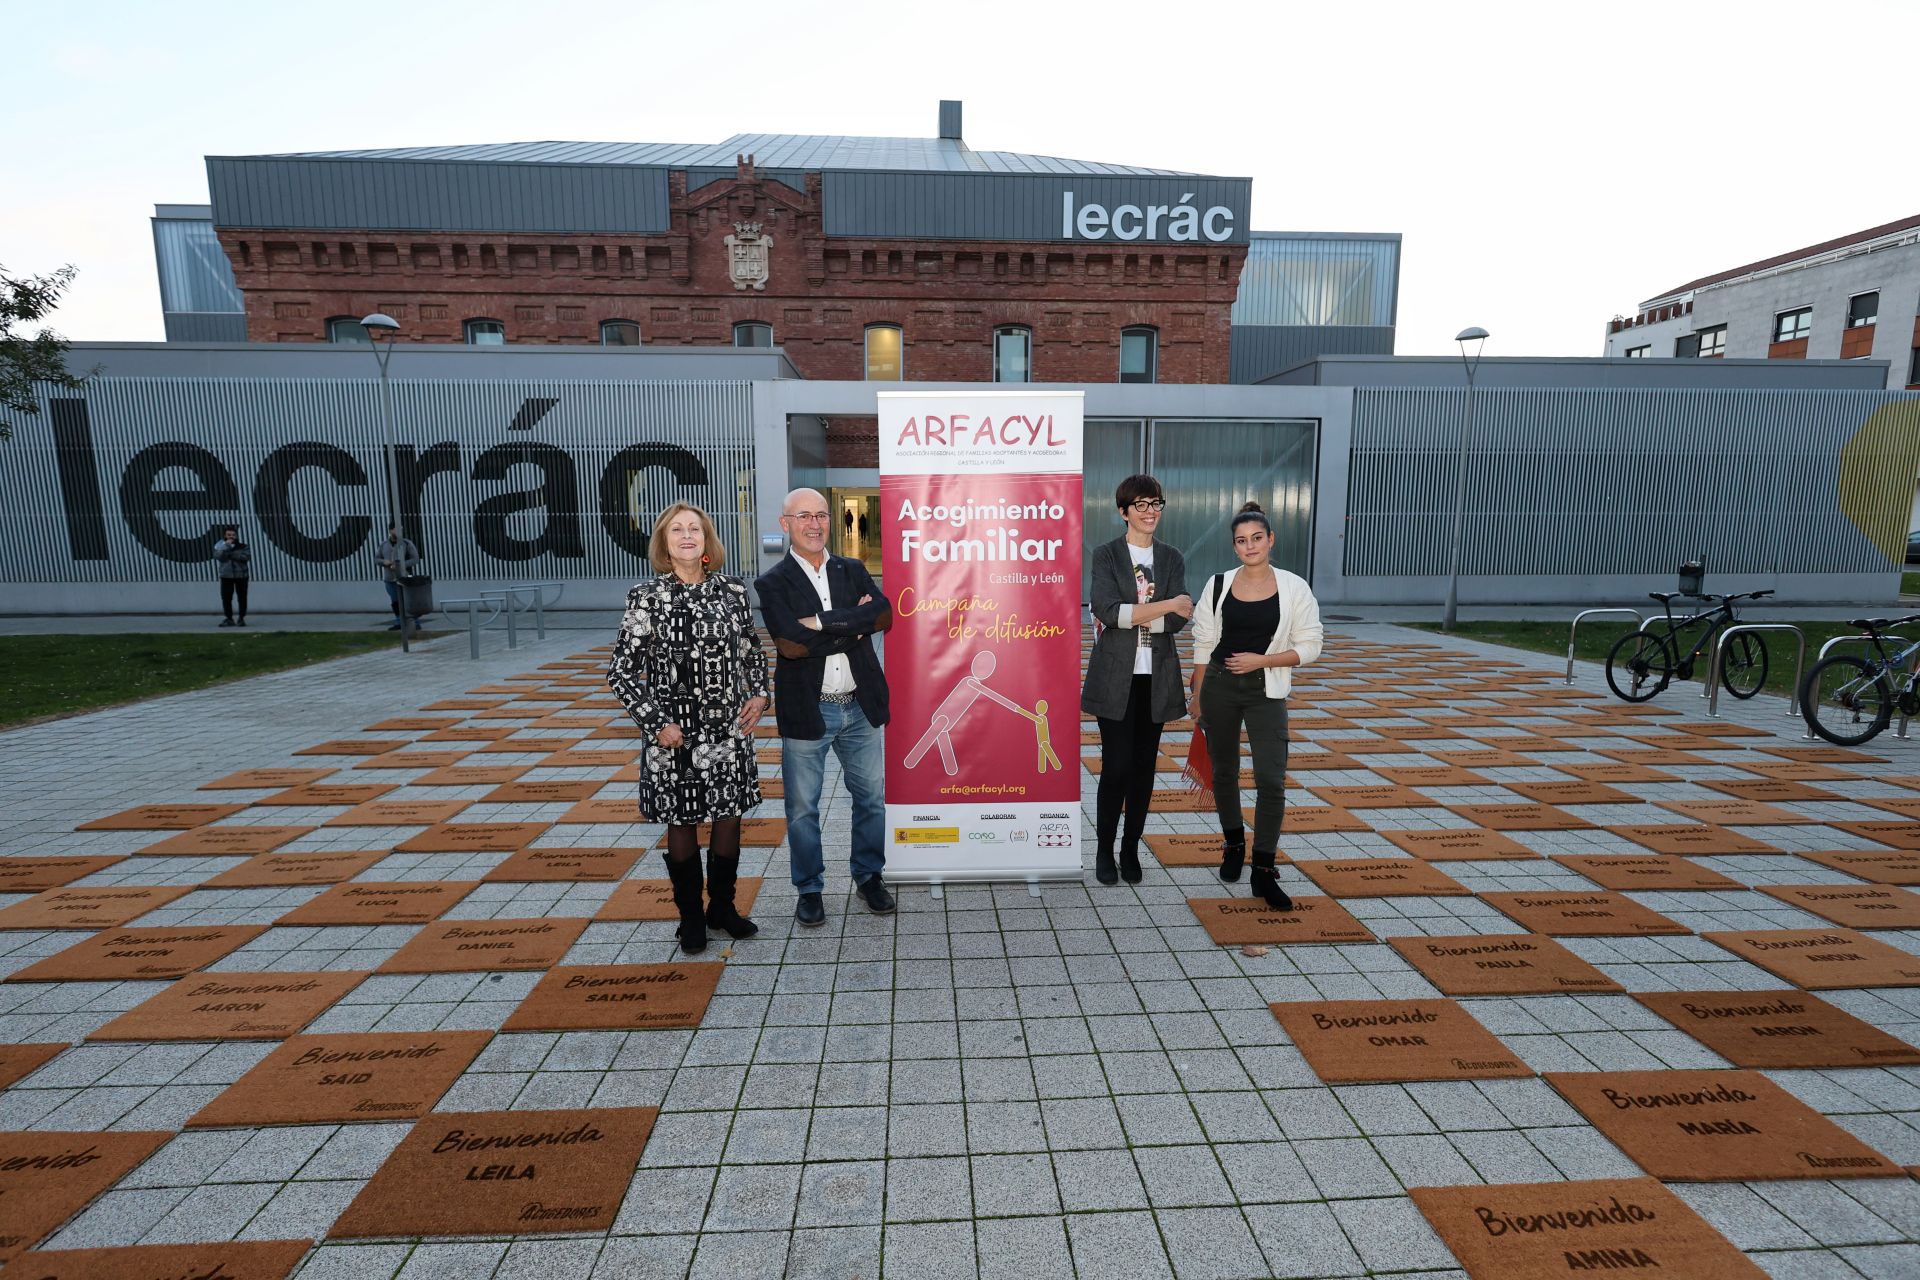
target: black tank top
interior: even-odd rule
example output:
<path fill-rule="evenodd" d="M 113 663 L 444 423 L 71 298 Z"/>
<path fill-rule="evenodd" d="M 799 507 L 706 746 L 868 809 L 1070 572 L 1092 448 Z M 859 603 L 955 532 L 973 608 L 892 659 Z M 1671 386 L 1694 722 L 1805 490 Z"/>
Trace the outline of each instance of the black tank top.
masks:
<path fill-rule="evenodd" d="M 1223 593 L 1221 604 L 1221 634 L 1213 655 L 1213 665 L 1224 666 L 1225 658 L 1237 653 L 1265 654 L 1279 625 L 1280 617 L 1277 593 L 1263 600 L 1250 602 L 1237 599 L 1229 591 Z"/>

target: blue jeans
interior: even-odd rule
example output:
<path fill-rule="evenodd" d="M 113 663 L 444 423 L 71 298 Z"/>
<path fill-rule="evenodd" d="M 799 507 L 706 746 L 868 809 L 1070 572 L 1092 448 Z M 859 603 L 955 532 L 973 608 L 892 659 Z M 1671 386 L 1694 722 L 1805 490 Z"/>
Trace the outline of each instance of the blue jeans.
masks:
<path fill-rule="evenodd" d="M 792 881 L 799 893 L 821 892 L 824 885 L 824 863 L 819 815 L 827 752 L 830 748 L 840 761 L 853 806 L 852 839 L 849 866 L 856 885 L 883 872 L 885 861 L 884 762 L 882 730 L 871 725 L 857 703 L 821 702 L 819 708 L 825 723 L 825 735 L 815 740 L 782 738 L 782 759 Z"/>
<path fill-rule="evenodd" d="M 400 618 L 403 595 L 401 584 L 396 581 L 389 580 L 384 583 L 389 598 L 391 610 L 396 618 Z"/>

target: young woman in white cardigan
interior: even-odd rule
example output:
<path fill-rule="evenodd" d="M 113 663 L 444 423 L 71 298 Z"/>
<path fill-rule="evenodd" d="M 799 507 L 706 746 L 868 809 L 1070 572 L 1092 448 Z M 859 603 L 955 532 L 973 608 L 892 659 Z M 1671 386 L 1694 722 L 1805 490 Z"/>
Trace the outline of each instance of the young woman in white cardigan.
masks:
<path fill-rule="evenodd" d="M 1290 910 L 1291 898 L 1278 884 L 1274 865 L 1284 812 L 1284 783 L 1288 753 L 1287 703 L 1294 667 L 1313 662 L 1322 651 L 1323 631 L 1316 601 L 1306 580 L 1270 565 L 1275 532 L 1259 504 L 1248 501 L 1232 521 L 1231 534 L 1239 566 L 1211 578 L 1194 603 L 1192 684 L 1198 730 L 1204 732 L 1213 767 L 1213 788 L 1223 839 L 1221 879 L 1237 882 L 1247 855 L 1239 786 L 1241 725 L 1246 724 L 1257 794 L 1251 891 L 1277 910 Z"/>

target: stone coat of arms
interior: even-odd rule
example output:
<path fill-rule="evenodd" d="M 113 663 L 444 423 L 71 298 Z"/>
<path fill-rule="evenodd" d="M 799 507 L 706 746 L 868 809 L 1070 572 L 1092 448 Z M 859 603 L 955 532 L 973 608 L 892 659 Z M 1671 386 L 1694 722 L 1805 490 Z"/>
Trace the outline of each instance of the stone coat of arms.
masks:
<path fill-rule="evenodd" d="M 735 233 L 723 238 L 727 251 L 730 277 L 735 288 L 741 290 L 749 289 L 764 290 L 770 274 L 770 252 L 773 242 L 773 235 L 761 233 L 761 224 L 756 222 L 734 223 Z"/>

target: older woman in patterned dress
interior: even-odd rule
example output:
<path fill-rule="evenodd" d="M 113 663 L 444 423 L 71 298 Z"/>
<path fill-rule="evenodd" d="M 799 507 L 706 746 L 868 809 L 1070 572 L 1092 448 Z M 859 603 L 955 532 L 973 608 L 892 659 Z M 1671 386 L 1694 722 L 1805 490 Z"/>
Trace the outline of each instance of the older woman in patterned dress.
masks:
<path fill-rule="evenodd" d="M 659 576 L 632 588 L 606 679 L 648 741 L 640 768 L 639 803 L 645 817 L 668 824 L 666 863 L 681 924 L 676 932 L 683 952 L 703 951 L 709 925 L 742 939 L 758 930 L 735 906 L 741 814 L 761 800 L 752 729 L 769 704 L 766 660 L 754 629 L 743 581 L 719 572 L 725 555 L 710 518 L 699 507 L 681 502 L 662 513 L 651 535 L 650 559 Z M 698 824 L 711 823 L 703 909 Z"/>

